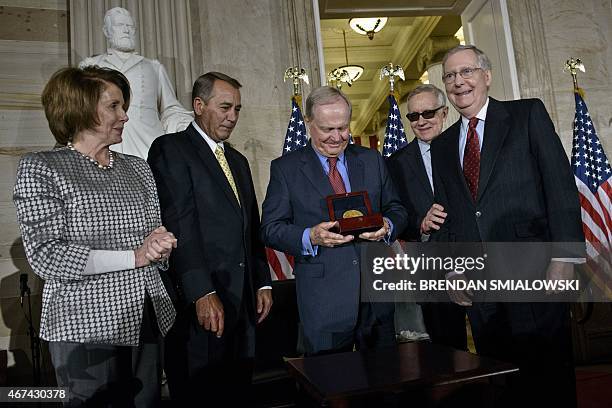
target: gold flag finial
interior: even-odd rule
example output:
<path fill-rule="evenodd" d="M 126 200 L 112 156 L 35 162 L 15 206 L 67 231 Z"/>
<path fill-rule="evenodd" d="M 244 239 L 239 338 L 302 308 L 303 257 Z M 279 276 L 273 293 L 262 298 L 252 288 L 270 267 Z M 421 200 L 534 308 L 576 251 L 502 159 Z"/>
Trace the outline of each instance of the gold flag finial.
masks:
<path fill-rule="evenodd" d="M 395 90 L 394 87 L 395 81 L 395 77 L 401 78 L 400 79 L 405 81 L 405 77 L 403 69 L 399 65 L 393 66 L 393 63 L 390 63 L 381 68 L 380 75 L 381 80 L 387 77 L 389 78 L 390 88 L 390 93 L 394 94 Z"/>
<path fill-rule="evenodd" d="M 309 84 L 309 78 L 304 69 L 297 66 L 293 66 L 286 69 L 284 76 L 284 83 L 287 79 L 291 79 L 293 84 L 293 96 L 295 97 L 301 94 L 301 87 L 300 80 L 303 80 L 307 84 Z"/>
<path fill-rule="evenodd" d="M 569 72 L 572 76 L 574 88 L 575 90 L 579 90 L 577 79 L 577 70 L 585 72 L 584 66 L 581 60 L 577 58 L 570 57 L 565 64 L 564 71 Z"/>
<path fill-rule="evenodd" d="M 348 71 L 344 69 L 340 68 L 336 68 L 329 73 L 327 77 L 329 84 L 334 86 L 338 89 L 342 89 L 342 83 L 346 83 L 350 88 L 352 85 L 352 79 Z"/>

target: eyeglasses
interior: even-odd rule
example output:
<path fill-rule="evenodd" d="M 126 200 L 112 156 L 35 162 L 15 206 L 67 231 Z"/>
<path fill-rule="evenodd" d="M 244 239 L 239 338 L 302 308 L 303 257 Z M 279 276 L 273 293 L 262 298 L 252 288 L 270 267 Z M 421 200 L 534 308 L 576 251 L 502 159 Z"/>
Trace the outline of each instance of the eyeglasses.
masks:
<path fill-rule="evenodd" d="M 421 116 L 425 119 L 430 119 L 434 117 L 437 111 L 445 107 L 445 105 L 443 105 L 433 110 L 426 110 L 422 112 L 412 112 L 407 114 L 406 116 L 410 122 L 413 122 L 418 121 L 420 116 Z"/>
<path fill-rule="evenodd" d="M 461 70 L 458 72 L 451 72 L 445 73 L 442 77 L 444 83 L 446 84 L 450 84 L 454 82 L 455 80 L 456 74 L 458 74 L 464 79 L 469 79 L 473 77 L 474 73 L 478 70 L 482 70 L 483 69 L 479 67 L 476 67 L 472 68 L 465 68 Z"/>

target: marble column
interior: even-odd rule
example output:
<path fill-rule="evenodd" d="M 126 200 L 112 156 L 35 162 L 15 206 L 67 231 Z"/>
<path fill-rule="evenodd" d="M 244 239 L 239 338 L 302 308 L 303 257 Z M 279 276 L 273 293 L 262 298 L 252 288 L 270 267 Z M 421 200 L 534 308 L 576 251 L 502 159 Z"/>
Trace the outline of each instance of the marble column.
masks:
<path fill-rule="evenodd" d="M 521 93 L 525 97 L 536 97 L 542 99 L 547 107 L 567 152 L 571 151 L 572 133 L 572 123 L 575 110 L 571 75 L 563 71 L 564 62 L 570 57 L 581 58 L 586 68 L 586 73 L 579 73 L 578 80 L 580 86 L 584 89 L 586 102 L 600 140 L 609 157 L 612 153 L 612 115 L 609 108 L 609 102 L 612 91 L 612 79 L 610 73 L 612 62 L 612 7 L 611 1 L 589 0 L 578 2 L 570 0 L 549 0 L 537 2 L 527 2 L 519 0 L 508 0 L 507 5 Z"/>
<path fill-rule="evenodd" d="M 445 85 L 442 80 L 443 69 L 441 61 L 427 67 L 428 79 L 430 84 L 434 85 L 445 92 Z M 456 122 L 460 117 L 459 113 L 455 109 L 450 103 L 447 98 L 448 113 L 443 129 L 444 130 L 446 129 Z"/>
<path fill-rule="evenodd" d="M 226 73 L 238 79 L 243 85 L 241 90 L 243 107 L 238 124 L 229 140 L 249 159 L 259 203 L 263 201 L 269 177 L 269 162 L 281 155 L 284 138 L 290 116 L 292 88 L 291 81 L 283 82 L 283 75 L 287 68 L 298 64 L 305 69 L 310 79 L 310 84 L 303 87 L 304 100 L 312 88 L 319 85 L 320 81 L 315 32 L 315 21 L 312 0 L 261 0 L 257 1 L 226 0 L 190 2 L 193 32 L 194 58 L 198 59 L 199 73 L 215 70 Z"/>

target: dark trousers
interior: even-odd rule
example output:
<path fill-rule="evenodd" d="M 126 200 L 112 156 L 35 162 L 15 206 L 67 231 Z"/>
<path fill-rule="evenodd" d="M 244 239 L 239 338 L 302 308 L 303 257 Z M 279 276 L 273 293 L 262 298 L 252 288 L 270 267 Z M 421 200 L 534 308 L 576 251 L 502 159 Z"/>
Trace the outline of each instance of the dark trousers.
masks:
<path fill-rule="evenodd" d="M 519 373 L 510 379 L 507 396 L 503 399 L 511 406 L 535 406 L 576 407 L 575 376 L 572 353 L 569 307 L 566 303 L 476 303 L 472 306 L 467 308 L 476 348 L 478 354 L 514 363 L 519 367 Z"/>
<path fill-rule="evenodd" d="M 359 311 L 356 326 L 351 330 L 334 333 L 332 339 L 332 348 L 325 350 L 309 350 L 306 343 L 306 356 L 310 356 L 340 352 L 353 351 L 354 348 L 358 350 L 396 346 L 394 316 L 392 306 L 384 307 L 370 303 L 362 302 L 359 307 Z M 375 308 L 381 308 L 390 309 L 390 313 L 376 314 Z"/>
<path fill-rule="evenodd" d="M 65 406 L 74 407 L 155 407 L 160 405 L 161 395 L 162 348 L 160 344 L 160 336 L 156 321 L 152 315 L 153 308 L 147 296 L 140 335 L 141 339 L 139 347 L 63 342 L 49 342 L 49 348 L 56 375 L 58 386 L 69 388 L 70 400 Z"/>
<path fill-rule="evenodd" d="M 251 394 L 250 389 L 253 367 L 255 329 L 252 320 L 242 307 L 237 324 L 226 325 L 221 339 L 199 325 L 195 312 L 195 308 L 192 304 L 190 307 L 180 312 L 174 325 L 165 340 L 165 368 L 171 398 L 174 406 L 249 406 Z"/>

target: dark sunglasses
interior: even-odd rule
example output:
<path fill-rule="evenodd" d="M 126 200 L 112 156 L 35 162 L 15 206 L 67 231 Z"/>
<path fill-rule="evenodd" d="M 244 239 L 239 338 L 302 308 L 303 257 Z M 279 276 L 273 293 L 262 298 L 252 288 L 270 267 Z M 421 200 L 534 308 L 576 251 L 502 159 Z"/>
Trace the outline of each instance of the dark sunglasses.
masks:
<path fill-rule="evenodd" d="M 412 112 L 407 114 L 406 117 L 407 117 L 409 121 L 413 122 L 418 121 L 419 117 L 420 116 L 421 116 L 425 119 L 430 119 L 434 117 L 436 112 L 441 109 L 445 107 L 445 105 L 443 105 L 433 110 L 426 110 L 422 112 Z"/>

